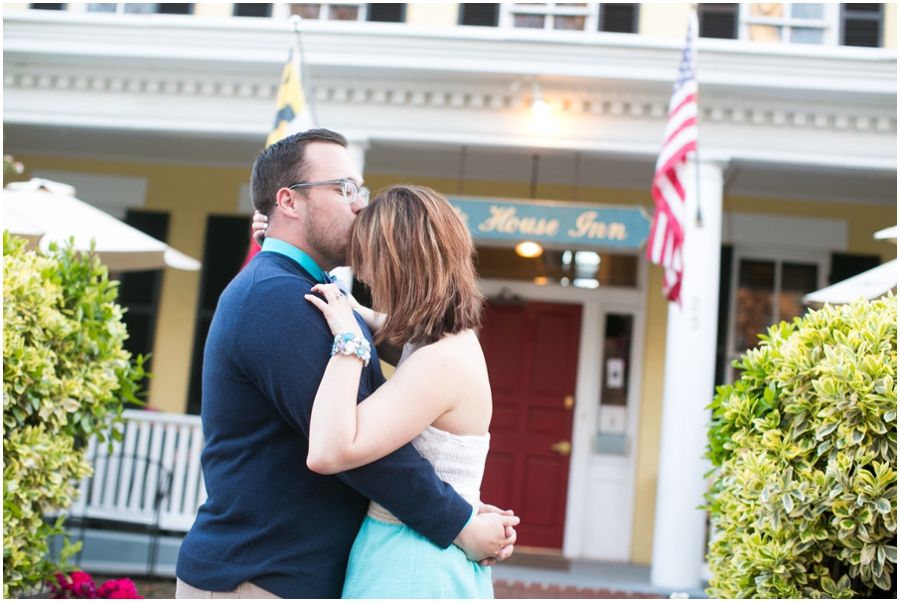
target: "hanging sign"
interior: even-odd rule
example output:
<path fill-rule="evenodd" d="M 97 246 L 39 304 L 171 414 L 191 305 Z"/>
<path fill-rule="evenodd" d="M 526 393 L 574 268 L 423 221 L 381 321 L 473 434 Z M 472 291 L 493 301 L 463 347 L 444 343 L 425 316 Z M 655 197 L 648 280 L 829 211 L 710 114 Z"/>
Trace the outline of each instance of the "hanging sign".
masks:
<path fill-rule="evenodd" d="M 468 225 L 475 241 L 521 241 L 550 242 L 592 247 L 611 247 L 623 249 L 639 249 L 645 244 L 650 232 L 650 218 L 642 207 L 631 207 L 577 203 L 545 202 L 463 197 L 448 197 L 450 202 Z"/>

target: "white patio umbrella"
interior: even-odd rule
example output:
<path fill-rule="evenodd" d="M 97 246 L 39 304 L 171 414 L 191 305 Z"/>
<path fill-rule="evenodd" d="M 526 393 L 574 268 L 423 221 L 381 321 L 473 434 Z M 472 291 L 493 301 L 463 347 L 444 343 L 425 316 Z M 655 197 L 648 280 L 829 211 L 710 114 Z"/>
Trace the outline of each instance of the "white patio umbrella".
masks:
<path fill-rule="evenodd" d="M 111 271 L 133 271 L 157 269 L 166 266 L 184 270 L 200 270 L 201 263 L 75 197 L 75 189 L 68 185 L 42 179 L 34 178 L 27 182 L 9 184 L 3 191 L 3 228 L 28 239 L 30 248 L 37 247 L 46 251 L 52 241 L 64 243 L 74 236 L 74 249 L 82 251 L 90 250 L 91 241 L 95 240 L 95 251 Z"/>
<path fill-rule="evenodd" d="M 897 287 L 897 260 L 895 259 L 867 271 L 804 296 L 803 301 L 807 303 L 820 303 L 841 304 L 852 302 L 862 297 L 868 300 L 878 298 Z"/>

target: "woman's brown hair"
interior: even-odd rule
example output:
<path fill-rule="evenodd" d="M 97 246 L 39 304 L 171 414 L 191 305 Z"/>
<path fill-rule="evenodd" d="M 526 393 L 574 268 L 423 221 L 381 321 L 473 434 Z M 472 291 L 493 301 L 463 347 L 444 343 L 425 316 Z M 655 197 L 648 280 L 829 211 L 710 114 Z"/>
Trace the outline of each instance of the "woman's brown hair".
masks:
<path fill-rule="evenodd" d="M 473 261 L 474 247 L 468 228 L 456 211 L 445 198 L 432 189 L 409 185 L 397 185 L 380 192 L 369 206 L 360 212 L 354 226 L 349 252 L 351 268 L 372 288 L 373 309 L 387 315 L 386 321 L 374 338 L 377 343 L 385 341 L 397 346 L 407 343 L 432 343 L 447 335 L 480 326 L 484 299 L 478 288 Z"/>

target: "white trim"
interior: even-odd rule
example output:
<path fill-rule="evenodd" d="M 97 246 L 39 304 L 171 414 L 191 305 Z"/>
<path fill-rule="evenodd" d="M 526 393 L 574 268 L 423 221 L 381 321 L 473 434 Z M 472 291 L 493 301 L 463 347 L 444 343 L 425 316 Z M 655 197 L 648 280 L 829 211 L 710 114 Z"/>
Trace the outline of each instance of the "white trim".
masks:
<path fill-rule="evenodd" d="M 630 555 L 635 490 L 637 437 L 639 430 L 641 379 L 643 368 L 646 285 L 648 274 L 647 261 L 639 261 L 638 280 L 640 288 L 628 289 L 605 287 L 594 289 L 554 286 L 541 286 L 519 281 L 484 279 L 480 284 L 482 292 L 487 296 L 495 295 L 505 288 L 529 301 L 582 304 L 582 314 L 573 423 L 572 439 L 563 545 L 563 555 L 568 558 L 583 558 L 585 541 L 584 520 L 591 507 L 588 495 L 592 466 L 604 460 L 592 452 L 600 398 L 600 367 L 602 359 L 603 320 L 606 313 L 629 313 L 635 316 L 629 389 L 629 448 L 626 487 L 630 500 L 625 506 L 630 514 L 628 518 L 629 522 L 628 554 Z M 623 457 L 613 457 L 613 462 L 622 462 Z"/>

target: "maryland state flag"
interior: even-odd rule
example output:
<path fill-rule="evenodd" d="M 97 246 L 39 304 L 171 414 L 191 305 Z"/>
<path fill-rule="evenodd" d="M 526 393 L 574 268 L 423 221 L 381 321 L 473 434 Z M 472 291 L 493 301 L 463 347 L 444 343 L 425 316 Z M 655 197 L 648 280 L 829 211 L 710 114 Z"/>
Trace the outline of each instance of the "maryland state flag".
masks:
<path fill-rule="evenodd" d="M 269 135 L 266 143 L 267 147 L 290 135 L 310 129 L 314 127 L 312 115 L 304 94 L 301 79 L 301 64 L 299 47 L 296 42 L 289 52 L 288 59 L 284 67 L 276 104 L 276 116 L 273 130 Z M 251 239 L 250 247 L 242 268 L 261 250 L 255 239 Z"/>

